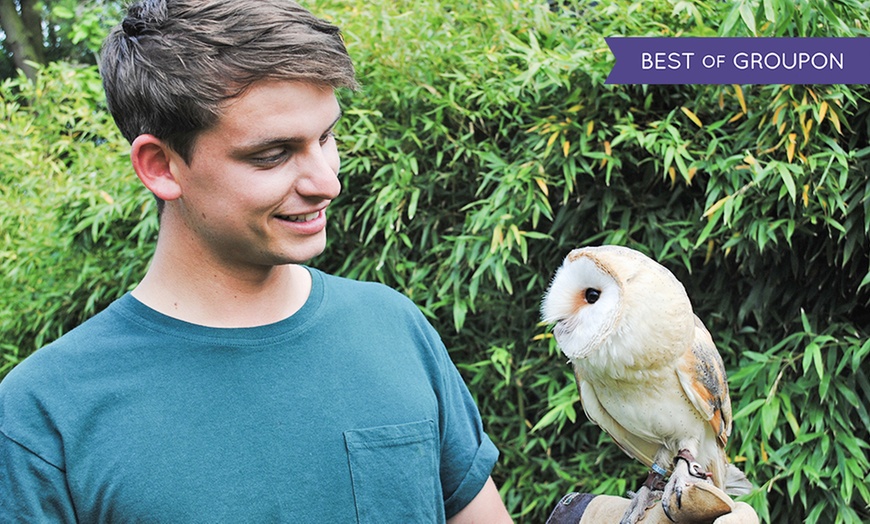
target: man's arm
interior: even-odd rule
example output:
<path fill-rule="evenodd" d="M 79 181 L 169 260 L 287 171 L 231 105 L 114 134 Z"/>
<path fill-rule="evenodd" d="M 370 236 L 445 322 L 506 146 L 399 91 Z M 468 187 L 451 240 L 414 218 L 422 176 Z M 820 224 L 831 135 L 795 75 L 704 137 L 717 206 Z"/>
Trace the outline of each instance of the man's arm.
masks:
<path fill-rule="evenodd" d="M 481 490 L 469 504 L 448 520 L 448 524 L 505 524 L 513 522 L 501 498 L 501 497 L 493 480 L 490 476 Z"/>

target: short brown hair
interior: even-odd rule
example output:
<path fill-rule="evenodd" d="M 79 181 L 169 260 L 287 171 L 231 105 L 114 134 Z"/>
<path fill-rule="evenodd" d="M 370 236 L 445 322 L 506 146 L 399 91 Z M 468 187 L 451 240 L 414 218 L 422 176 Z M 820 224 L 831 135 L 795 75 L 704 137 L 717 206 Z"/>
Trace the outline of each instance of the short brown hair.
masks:
<path fill-rule="evenodd" d="M 129 7 L 123 22 L 112 30 L 102 46 L 100 69 L 110 111 L 125 138 L 131 142 L 140 134 L 152 134 L 164 141 L 189 163 L 197 135 L 217 123 L 222 103 L 241 94 L 255 82 L 266 79 L 306 81 L 354 89 L 356 85 L 354 70 L 339 30 L 336 26 L 315 16 L 291 0 L 140 0 Z"/>

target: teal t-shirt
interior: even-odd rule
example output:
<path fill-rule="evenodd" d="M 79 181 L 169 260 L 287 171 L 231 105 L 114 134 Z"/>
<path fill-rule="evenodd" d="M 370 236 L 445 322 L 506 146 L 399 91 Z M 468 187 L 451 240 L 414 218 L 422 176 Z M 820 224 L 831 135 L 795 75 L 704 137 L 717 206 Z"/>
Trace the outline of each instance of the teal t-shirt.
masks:
<path fill-rule="evenodd" d="M 0 522 L 311 523 L 442 522 L 471 502 L 488 477 L 499 453 L 483 430 L 477 408 L 435 331 L 409 300 L 383 285 L 342 279 L 312 269 L 312 292 L 301 310 L 281 322 L 260 327 L 224 329 L 199 326 L 161 315 L 128 295 L 17 366 L 0 385 Z"/>

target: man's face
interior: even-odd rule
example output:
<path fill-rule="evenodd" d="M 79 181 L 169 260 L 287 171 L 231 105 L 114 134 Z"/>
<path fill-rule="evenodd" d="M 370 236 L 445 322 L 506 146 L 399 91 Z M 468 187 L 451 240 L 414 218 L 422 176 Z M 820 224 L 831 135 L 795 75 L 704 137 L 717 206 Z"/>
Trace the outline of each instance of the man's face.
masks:
<path fill-rule="evenodd" d="M 178 213 L 181 238 L 204 263 L 212 262 L 227 269 L 261 267 L 303 262 L 321 253 L 325 246 L 326 206 L 339 194 L 341 187 L 337 177 L 340 162 L 332 129 L 341 113 L 333 90 L 327 86 L 297 82 L 262 81 L 253 86 L 241 96 L 229 102 L 217 125 L 197 137 L 189 165 L 177 157 L 173 158 L 171 169 L 181 188 L 181 197 L 172 203 Z"/>

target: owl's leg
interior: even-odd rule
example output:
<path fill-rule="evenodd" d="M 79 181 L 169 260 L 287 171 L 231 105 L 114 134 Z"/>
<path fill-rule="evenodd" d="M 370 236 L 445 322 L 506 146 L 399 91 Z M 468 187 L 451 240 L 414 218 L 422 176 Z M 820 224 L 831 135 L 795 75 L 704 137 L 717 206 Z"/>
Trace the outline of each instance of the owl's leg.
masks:
<path fill-rule="evenodd" d="M 671 505 L 674 500 L 679 509 L 682 504 L 682 494 L 685 488 L 689 485 L 698 482 L 698 479 L 705 480 L 709 480 L 712 474 L 705 471 L 701 465 L 695 461 L 694 457 L 688 449 L 681 449 L 674 459 L 674 468 L 670 478 L 666 485 L 662 496 L 662 506 L 666 515 L 671 519 Z"/>
<path fill-rule="evenodd" d="M 653 468 L 650 472 L 646 480 L 639 490 L 632 496 L 631 501 L 620 521 L 620 524 L 636 524 L 643 517 L 647 510 L 656 504 L 661 497 L 664 484 L 664 476 L 667 472 L 654 463 Z"/>

